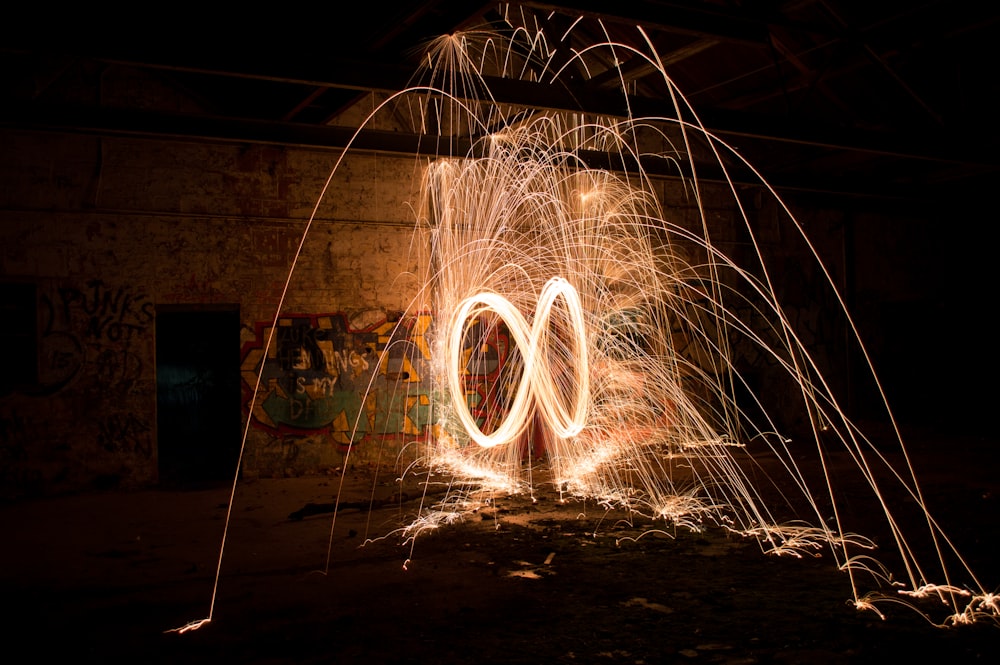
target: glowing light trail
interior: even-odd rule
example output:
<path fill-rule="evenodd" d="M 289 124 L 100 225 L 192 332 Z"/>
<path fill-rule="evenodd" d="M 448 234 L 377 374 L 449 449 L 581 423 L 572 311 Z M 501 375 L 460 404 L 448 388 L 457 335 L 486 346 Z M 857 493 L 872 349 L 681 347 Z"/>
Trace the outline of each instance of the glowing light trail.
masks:
<path fill-rule="evenodd" d="M 546 423 L 547 462 L 554 481 L 564 492 L 697 530 L 713 524 L 761 541 L 766 552 L 799 556 L 827 551 L 849 575 L 858 608 L 868 609 L 881 600 L 899 602 L 899 579 L 873 558 L 874 541 L 845 529 L 840 491 L 831 464 L 845 454 L 869 489 L 873 507 L 882 513 L 911 589 L 933 589 L 954 611 L 941 622 L 963 623 L 971 607 L 990 607 L 989 596 L 927 512 L 897 428 L 895 450 L 884 450 L 867 438 L 848 418 L 776 296 L 774 272 L 729 172 L 738 167 L 760 176 L 735 150 L 707 131 L 666 72 L 648 37 L 639 30 L 638 46 L 609 41 L 580 47 L 555 70 L 550 66 L 559 46 L 546 44 L 541 31 L 510 14 L 514 37 L 472 32 L 449 35 L 434 42 L 428 50 L 427 87 L 440 86 L 441 97 L 421 100 L 449 130 L 480 138 L 468 155 L 445 154 L 426 167 L 420 228 L 432 238 L 426 291 L 418 299 L 449 315 L 434 366 L 451 399 L 440 406 L 438 421 L 449 434 L 448 459 L 459 456 L 510 477 L 514 488 L 525 483 L 518 439 L 531 419 L 529 394 L 533 394 Z M 557 81 L 564 73 L 585 71 L 584 54 L 593 62 L 619 63 L 624 55 L 641 59 L 660 73 L 673 103 L 673 116 L 616 119 L 456 101 L 479 89 L 484 75 Z M 485 433 L 471 416 L 463 389 L 468 329 L 465 323 L 478 317 L 505 322 L 520 354 L 504 381 L 517 386 L 506 419 Z M 815 449 L 815 469 L 804 469 L 795 459 L 796 442 L 786 436 L 735 361 L 736 349 L 750 347 L 786 375 L 798 395 Z M 695 157 L 699 151 L 719 165 L 752 254 L 737 258 L 713 240 Z M 552 279 L 565 279 L 578 295 L 579 309 L 560 326 L 577 334 L 570 350 L 555 335 L 542 345 L 536 336 L 550 324 L 536 304 Z M 661 185 L 637 166 L 653 157 L 675 165 L 697 214 L 697 225 L 674 219 L 661 205 Z M 760 177 L 760 184 L 814 260 L 851 333 L 857 330 L 818 251 L 778 195 Z M 920 508 L 927 544 L 917 547 L 913 524 L 904 528 L 882 486 L 896 483 Z M 759 484 L 754 456 L 765 453 L 787 474 L 770 487 Z M 454 470 L 457 497 L 476 488 L 430 443 L 426 464 Z M 555 418 L 543 397 L 551 394 L 558 405 L 588 401 L 584 419 Z M 586 154 L 620 153 L 620 173 L 587 167 Z M 861 593 L 859 574 L 891 582 L 889 594 Z M 956 593 L 950 568 L 955 562 L 974 590 L 967 596 Z M 937 551 L 933 567 L 917 559 L 917 551 Z M 929 584 L 934 568 L 946 581 L 941 587 Z M 774 514 L 780 504 L 795 505 L 788 516 Z M 559 377 L 540 388 L 536 377 Z M 896 452 L 903 456 L 902 468 L 890 461 Z M 459 504 L 454 502 L 437 507 L 446 513 Z M 830 439 L 840 443 L 840 451 L 829 451 Z"/>
<path fill-rule="evenodd" d="M 534 315 L 534 326 L 529 326 L 518 310 L 504 297 L 494 293 L 483 292 L 467 298 L 460 303 L 451 323 L 446 359 L 450 389 L 456 414 L 465 430 L 477 444 L 485 448 L 511 443 L 523 433 L 530 421 L 533 396 L 544 417 L 544 422 L 552 428 L 556 436 L 565 439 L 579 434 L 586 423 L 590 395 L 586 329 L 582 307 L 577 291 L 563 278 L 552 278 L 543 286 Z M 462 379 L 464 373 L 463 352 L 467 331 L 465 322 L 494 312 L 506 325 L 514 339 L 515 348 L 524 354 L 525 366 L 512 403 L 500 425 L 490 434 L 483 433 L 465 406 Z M 576 397 L 571 413 L 564 405 L 551 368 L 544 363 L 549 354 L 544 342 L 547 338 L 547 328 L 557 297 L 564 301 L 574 335 L 574 354 L 577 362 L 572 366 Z"/>
<path fill-rule="evenodd" d="M 641 29 L 633 46 L 608 40 L 572 50 L 546 41 L 544 31 L 511 8 L 506 12 L 509 34 L 473 31 L 444 36 L 429 44 L 421 81 L 381 103 L 362 125 L 382 116 L 410 119 L 413 127 L 444 147 L 436 159 L 418 163 L 415 241 L 416 261 L 427 270 L 410 309 L 435 312 L 435 328 L 427 332 L 435 393 L 433 422 L 415 467 L 451 475 L 444 499 L 422 505 L 417 518 L 398 532 L 412 546 L 418 534 L 455 522 L 497 494 L 532 489 L 531 465 L 524 465 L 527 427 L 534 421 L 543 434 L 547 469 L 562 495 L 620 508 L 663 524 L 650 531 L 716 526 L 759 541 L 764 552 L 780 555 L 829 554 L 850 579 L 855 607 L 881 613 L 878 603 L 909 603 L 937 626 L 1000 620 L 997 597 L 985 589 L 928 511 L 891 411 L 884 407 L 896 437 L 887 444 L 873 442 L 849 418 L 776 295 L 776 271 L 729 173 L 734 167 L 761 176 L 730 146 L 704 129 Z M 485 76 L 559 83 L 562 76 L 614 75 L 623 55 L 643 60 L 661 76 L 673 106 L 662 116 L 613 118 L 491 104 Z M 806 432 L 790 438 L 737 358 L 749 350 L 773 369 L 796 400 Z M 499 412 L 477 422 L 465 393 L 479 352 L 501 326 L 513 340 L 510 355 L 486 389 Z M 867 491 L 867 500 L 895 548 L 892 563 L 875 560 L 873 539 L 852 532 L 842 492 L 846 466 Z M 760 177 L 759 191 L 771 199 L 788 242 L 798 241 L 830 296 L 850 335 L 858 332 L 817 249 L 777 193 Z M 727 197 L 733 229 L 710 223 L 705 197 Z M 708 160 L 721 166 L 724 182 L 710 187 L 699 179 L 697 164 Z M 651 159 L 677 168 L 677 180 L 655 179 L 640 167 Z M 916 606 L 924 596 L 942 601 L 946 617 Z M 611 155 L 611 169 L 589 167 L 587 156 Z M 474 145 L 467 154 L 454 154 L 449 148 L 458 137 Z M 581 18 L 563 33 L 566 44 L 585 22 Z M 722 243 L 712 236 L 723 233 L 739 238 Z M 891 501 L 887 488 L 908 500 Z M 862 500 L 853 486 L 852 503 Z M 557 51 L 567 58 L 556 66 Z"/>

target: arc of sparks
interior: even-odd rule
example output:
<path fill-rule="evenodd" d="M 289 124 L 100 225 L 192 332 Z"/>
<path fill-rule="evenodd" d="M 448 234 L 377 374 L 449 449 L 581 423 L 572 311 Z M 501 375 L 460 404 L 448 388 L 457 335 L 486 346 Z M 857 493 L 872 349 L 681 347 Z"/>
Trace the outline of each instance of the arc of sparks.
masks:
<path fill-rule="evenodd" d="M 420 447 L 417 464 L 452 473 L 445 499 L 421 501 L 417 518 L 401 531 L 412 544 L 416 534 L 462 520 L 482 496 L 522 490 L 522 474 L 531 474 L 512 445 L 539 413 L 548 427 L 547 462 L 558 491 L 697 531 L 709 522 L 760 541 L 769 553 L 799 555 L 826 547 L 850 579 L 856 606 L 874 611 L 874 603 L 937 595 L 951 613 L 948 623 L 1000 622 L 998 596 L 985 590 L 927 510 L 911 465 L 896 468 L 886 451 L 906 453 L 897 427 L 887 449 L 868 438 L 848 417 L 779 303 L 765 256 L 725 164 L 734 159 L 748 167 L 808 249 L 856 339 L 858 334 L 832 279 L 800 223 L 762 176 L 728 145 L 706 130 L 669 76 L 648 38 L 648 51 L 610 41 L 590 44 L 551 77 L 555 83 L 584 52 L 634 53 L 659 70 L 670 91 L 672 116 L 618 119 L 521 109 L 471 100 L 487 74 L 513 79 L 548 71 L 552 50 L 529 30 L 516 30 L 510 39 L 489 32 L 446 35 L 428 46 L 425 83 L 392 94 L 361 125 L 385 110 L 408 110 L 422 134 L 473 137 L 473 148 L 459 153 L 451 142 L 418 172 L 419 204 L 414 254 L 427 279 L 408 309 L 448 313 L 441 337 L 429 333 L 427 371 L 434 395 L 449 394 L 431 403 L 432 436 Z M 513 388 L 496 427 L 480 428 L 467 403 L 467 341 L 474 320 L 504 322 L 512 338 L 515 360 L 503 376 Z M 841 485 L 827 464 L 838 447 L 852 462 L 886 522 L 913 591 L 900 591 L 891 572 L 868 555 L 875 543 L 843 528 Z M 738 348 L 748 349 L 786 375 L 800 398 L 809 429 L 793 448 L 737 362 Z M 712 237 L 693 152 L 705 150 L 719 164 L 751 250 L 743 256 Z M 643 170 L 641 157 L 654 157 L 676 165 L 685 202 L 696 213 L 693 223 L 664 209 L 668 193 Z M 904 490 L 928 529 L 903 536 L 899 511 L 881 491 L 892 482 Z M 785 475 L 768 481 L 782 501 L 773 503 L 757 470 L 756 454 L 771 456 Z M 854 578 L 860 570 L 891 586 L 893 592 L 862 595 Z M 917 563 L 916 537 L 928 535 L 938 559 L 927 567 Z M 586 163 L 593 151 L 622 156 L 619 172 Z M 798 459 L 814 445 L 817 476 L 808 475 Z M 973 581 L 966 591 L 952 581 L 954 564 Z M 208 617 L 173 632 L 193 631 L 212 619 L 215 589 Z M 477 445 L 457 446 L 455 440 L 466 436 Z M 931 574 L 944 576 L 945 584 L 930 584 Z M 350 149 L 340 154 L 326 185 Z M 329 565 L 336 511 L 330 525 Z"/>

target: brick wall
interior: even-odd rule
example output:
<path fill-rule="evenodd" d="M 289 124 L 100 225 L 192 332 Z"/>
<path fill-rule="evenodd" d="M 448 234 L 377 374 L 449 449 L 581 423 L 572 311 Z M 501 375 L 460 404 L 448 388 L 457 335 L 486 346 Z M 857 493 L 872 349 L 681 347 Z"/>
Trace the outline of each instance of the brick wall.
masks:
<path fill-rule="evenodd" d="M 265 146 L 175 142 L 31 132 L 3 132 L 0 141 L 6 158 L 0 168 L 0 279 L 6 284 L 29 284 L 35 287 L 38 371 L 31 385 L 6 385 L 0 400 L 0 436 L 3 494 L 10 496 L 78 489 L 98 485 L 146 486 L 157 481 L 155 320 L 158 307 L 238 307 L 242 333 L 232 342 L 250 349 L 259 343 L 258 332 L 273 320 L 287 279 L 288 289 L 282 312 L 334 315 L 347 322 L 349 331 L 373 335 L 410 308 L 417 288 L 416 277 L 400 277 L 400 273 L 422 274 L 418 257 L 411 252 L 413 160 L 354 154 L 342 163 L 306 237 L 293 273 L 291 267 L 336 153 Z M 294 433 L 264 426 L 251 436 L 247 465 L 262 464 L 264 473 L 288 472 L 285 462 L 267 461 L 272 438 L 307 442 L 315 427 Z M 295 473 L 339 464 L 336 454 L 304 456 Z M 328 428 L 315 438 L 332 451 Z"/>
<path fill-rule="evenodd" d="M 8 388 L 0 399 L 0 439 L 4 494 L 48 493 L 102 485 L 147 486 L 158 481 L 156 314 L 161 307 L 227 307 L 239 309 L 242 417 L 250 421 L 242 472 L 267 476 L 324 472 L 341 466 L 348 449 L 355 463 L 380 463 L 426 433 L 432 396 L 426 371 L 391 353 L 378 362 L 363 354 L 394 348 L 420 348 L 428 303 L 413 303 L 426 269 L 419 256 L 427 241 L 413 236 L 413 206 L 416 202 L 420 161 L 358 153 L 345 158 L 318 207 L 316 203 L 338 154 L 284 147 L 4 131 L 0 219 L 0 278 L 7 283 L 31 283 L 37 288 L 38 378 L 33 385 Z M 818 272 L 801 259 L 806 249 L 789 236 L 782 212 L 765 198 L 757 204 L 752 196 L 745 203 L 793 320 L 828 366 L 842 359 L 844 331 L 828 316 L 833 304 Z M 658 185 L 670 223 L 698 230 L 703 210 L 717 246 L 748 266 L 755 260 L 731 192 L 705 185 L 700 208 L 671 180 Z M 773 361 L 747 345 L 734 344 L 734 363 L 779 410 L 796 396 L 773 377 Z M 813 210 L 806 220 L 836 277 L 842 273 L 842 214 Z M 271 348 L 263 352 L 287 280 L 288 287 Z M 305 364 L 288 360 L 291 347 L 305 339 Z M 290 270 L 314 207 L 316 214 L 291 275 Z M 687 261 L 699 262 L 697 247 L 681 247 Z M 372 398 L 365 398 L 360 386 L 374 376 Z M 263 381 L 253 399 L 256 373 L 263 364 Z"/>

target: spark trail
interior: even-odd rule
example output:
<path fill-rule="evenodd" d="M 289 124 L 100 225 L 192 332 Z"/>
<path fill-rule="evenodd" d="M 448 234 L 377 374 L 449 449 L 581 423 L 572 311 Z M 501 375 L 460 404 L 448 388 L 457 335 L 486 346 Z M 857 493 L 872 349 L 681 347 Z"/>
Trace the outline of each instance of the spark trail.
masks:
<path fill-rule="evenodd" d="M 878 447 L 850 421 L 779 301 L 774 277 L 729 171 L 751 172 L 774 201 L 835 295 L 836 286 L 799 222 L 761 176 L 724 142 L 703 127 L 640 30 L 636 46 L 610 42 L 588 45 L 554 70 L 557 47 L 546 44 L 541 33 L 519 27 L 509 36 L 471 32 L 444 36 L 429 46 L 422 85 L 438 93 L 407 99 L 416 118 L 436 117 L 442 133 L 469 139 L 466 154 L 439 154 L 423 171 L 420 229 L 431 238 L 427 290 L 417 301 L 430 302 L 440 321 L 433 365 L 442 394 L 436 420 L 448 436 L 428 443 L 425 464 L 455 472 L 456 496 L 482 489 L 463 469 L 486 469 L 515 487 L 531 487 L 530 468 L 523 465 L 525 430 L 532 421 L 544 423 L 547 462 L 554 483 L 567 493 L 696 530 L 713 524 L 759 540 L 769 554 L 830 554 L 850 578 L 856 607 L 877 611 L 878 601 L 932 595 L 952 610 L 935 623 L 964 623 L 983 617 L 997 620 L 996 605 L 927 511 L 897 428 L 891 451 Z M 623 55 L 643 59 L 660 73 L 673 101 L 672 113 L 657 117 L 600 117 L 482 103 L 486 78 L 526 78 L 558 84 L 564 72 L 586 70 L 580 59 L 585 52 L 591 61 L 620 62 Z M 733 347 L 750 345 L 788 377 L 808 426 L 804 441 L 787 439 L 735 359 Z M 849 531 L 830 459 L 847 456 L 896 545 L 895 570 L 875 561 L 873 540 Z M 706 156 L 723 170 L 724 184 L 752 250 L 749 257 L 730 255 L 711 235 L 697 168 Z M 502 418 L 474 420 L 465 381 L 490 332 L 502 327 L 509 334 L 512 356 L 487 392 L 501 408 Z M 698 211 L 696 224 L 673 212 L 645 163 L 674 164 L 689 205 Z M 922 516 L 904 533 L 884 485 L 921 507 Z M 754 460 L 761 453 L 777 460 L 786 475 L 762 486 Z M 451 520 L 469 504 L 453 500 L 426 511 L 423 524 Z M 812 441 L 811 469 L 801 468 L 791 453 Z M 887 581 L 890 591 L 863 591 L 862 577 Z M 858 334 L 841 297 L 834 301 L 853 336 Z M 591 167 L 590 157 L 608 154 L 611 162 Z M 937 553 L 931 563 L 917 559 L 917 550 Z"/>
<path fill-rule="evenodd" d="M 642 514 L 672 528 L 723 528 L 758 541 L 767 553 L 797 556 L 827 553 L 849 577 L 856 607 L 881 613 L 880 603 L 910 602 L 917 611 L 921 597 L 934 597 L 946 610 L 943 616 L 924 615 L 937 626 L 999 620 L 998 606 L 928 512 L 888 405 L 884 412 L 895 433 L 891 446 L 876 445 L 850 420 L 777 297 L 776 280 L 730 171 L 749 172 L 780 212 L 786 232 L 796 237 L 828 286 L 849 333 L 858 333 L 829 273 L 799 222 L 762 176 L 732 148 L 705 129 L 640 29 L 633 44 L 605 41 L 574 50 L 546 42 L 543 32 L 509 9 L 507 33 L 471 31 L 444 36 L 430 43 L 413 86 L 388 97 L 368 117 L 406 118 L 442 151 L 419 160 L 414 246 L 426 271 L 411 309 L 432 311 L 431 369 L 438 399 L 432 406 L 434 424 L 415 465 L 450 476 L 450 489 L 441 501 L 423 503 L 418 518 L 398 531 L 412 542 L 419 534 L 460 520 L 485 497 L 531 490 L 533 465 L 525 464 L 526 432 L 532 422 L 544 430 L 546 462 L 552 481 L 564 495 Z M 495 103 L 486 81 L 519 78 L 556 85 L 570 72 L 591 74 L 584 62 L 605 62 L 611 75 L 625 56 L 642 59 L 661 76 L 673 105 L 658 117 L 604 117 Z M 736 360 L 735 348 L 751 348 L 784 376 L 806 424 L 805 433 L 790 440 Z M 891 540 L 889 562 L 876 560 L 873 540 L 851 531 L 840 476 L 831 472 L 832 459 L 848 459 Z M 724 175 L 711 196 L 722 190 L 737 213 L 738 233 L 750 250 L 737 255 L 713 237 L 699 164 L 715 163 Z M 480 350 L 499 334 L 510 342 L 509 355 L 484 393 L 493 410 L 483 418 L 473 413 L 469 381 Z M 895 513 L 901 496 L 918 511 L 915 527 Z M 757 460 L 766 456 L 783 475 L 762 480 Z M 675 188 L 664 186 L 663 167 L 673 168 Z M 935 552 L 929 561 L 915 554 Z"/>

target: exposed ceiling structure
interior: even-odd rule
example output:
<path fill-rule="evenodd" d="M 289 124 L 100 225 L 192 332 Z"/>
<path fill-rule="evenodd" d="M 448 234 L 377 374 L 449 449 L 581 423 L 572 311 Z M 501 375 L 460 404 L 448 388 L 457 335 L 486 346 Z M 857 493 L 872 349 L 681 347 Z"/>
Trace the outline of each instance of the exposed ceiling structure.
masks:
<path fill-rule="evenodd" d="M 735 0 L 492 2 L 415 0 L 390 3 L 357 3 L 346 16 L 332 8 L 324 13 L 241 17 L 233 23 L 162 25 L 156 33 L 99 30 L 76 24 L 61 39 L 44 23 L 11 36 L 0 47 L 0 62 L 5 80 L 0 125 L 19 129 L 341 147 L 353 132 L 335 119 L 361 97 L 406 87 L 428 39 L 460 30 L 541 31 L 553 49 L 553 63 L 570 63 L 557 86 L 545 81 L 491 81 L 490 90 L 504 103 L 609 115 L 625 113 L 624 82 L 633 114 L 660 113 L 670 90 L 646 60 L 620 49 L 616 63 L 583 51 L 590 42 L 613 41 L 647 50 L 646 37 L 706 127 L 736 146 L 778 189 L 879 202 L 938 200 L 987 191 L 1000 169 L 1000 143 L 992 112 L 1000 87 L 993 39 L 998 33 L 1000 14 L 994 5 L 973 0 L 798 0 L 754 2 Z M 101 79 L 131 73 L 154 76 L 195 104 L 151 108 L 146 100 L 101 97 Z M 421 149 L 418 135 L 370 130 L 358 137 L 359 148 L 407 154 Z M 94 80 L 92 91 L 69 86 L 83 76 Z"/>

